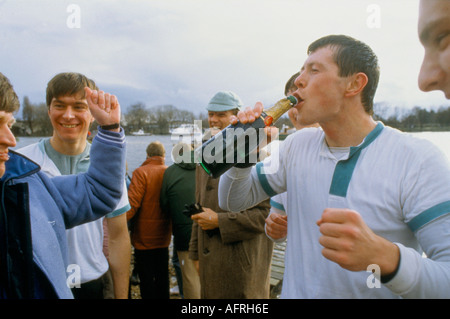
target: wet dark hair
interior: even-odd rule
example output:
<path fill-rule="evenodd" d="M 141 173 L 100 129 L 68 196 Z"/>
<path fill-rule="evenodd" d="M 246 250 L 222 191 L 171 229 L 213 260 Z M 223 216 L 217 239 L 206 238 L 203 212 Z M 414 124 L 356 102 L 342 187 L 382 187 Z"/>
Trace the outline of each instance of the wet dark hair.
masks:
<path fill-rule="evenodd" d="M 20 107 L 20 103 L 18 97 L 13 88 L 8 78 L 1 73 L 0 74 L 0 111 L 4 111 L 10 113 L 14 113 L 18 111 Z"/>
<path fill-rule="evenodd" d="M 84 88 L 88 87 L 94 90 L 98 90 L 98 88 L 93 80 L 88 78 L 82 74 L 73 72 L 67 72 L 63 73 L 60 73 L 56 75 L 48 82 L 46 94 L 46 103 L 49 108 L 53 98 L 57 98 L 66 95 L 72 95 L 76 94 L 80 92 L 84 95 Z"/>
<path fill-rule="evenodd" d="M 339 69 L 339 76 L 344 77 L 352 75 L 361 72 L 365 74 L 368 78 L 368 82 L 362 92 L 362 96 L 361 101 L 367 114 L 373 114 L 373 102 L 379 80 L 380 72 L 377 57 L 370 47 L 364 43 L 351 37 L 343 35 L 331 35 L 319 39 L 310 44 L 307 51 L 308 55 L 323 47 L 329 47 L 334 51 L 333 58 Z"/>

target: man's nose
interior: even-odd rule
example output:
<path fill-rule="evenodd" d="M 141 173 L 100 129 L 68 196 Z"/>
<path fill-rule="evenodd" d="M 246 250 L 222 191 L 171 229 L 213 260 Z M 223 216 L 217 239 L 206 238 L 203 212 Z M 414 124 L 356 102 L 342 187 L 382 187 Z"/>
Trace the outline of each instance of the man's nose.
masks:
<path fill-rule="evenodd" d="M 429 56 L 430 55 L 425 54 L 419 74 L 418 83 L 420 90 L 426 92 L 439 89 L 439 87 L 441 84 L 444 76 L 444 72 L 440 66 L 437 58 Z"/>
<path fill-rule="evenodd" d="M 0 143 L 7 146 L 8 147 L 15 147 L 16 145 L 16 140 L 14 135 L 9 127 L 7 127 L 1 132 L 0 137 Z"/>
<path fill-rule="evenodd" d="M 70 119 L 74 118 L 74 113 L 71 107 L 69 107 L 71 106 L 67 107 L 64 113 L 63 117 L 66 119 Z"/>
<path fill-rule="evenodd" d="M 297 88 L 303 88 L 305 85 L 305 76 L 302 74 L 305 72 L 303 72 L 295 79 L 294 83 Z"/>

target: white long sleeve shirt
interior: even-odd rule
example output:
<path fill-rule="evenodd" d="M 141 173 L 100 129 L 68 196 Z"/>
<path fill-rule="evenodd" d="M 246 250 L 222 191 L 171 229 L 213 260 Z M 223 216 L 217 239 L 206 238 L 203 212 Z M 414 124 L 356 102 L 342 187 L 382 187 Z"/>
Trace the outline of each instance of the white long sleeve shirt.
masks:
<path fill-rule="evenodd" d="M 323 130 L 315 128 L 303 129 L 288 137 L 283 143 L 278 154 L 274 154 L 254 167 L 245 169 L 232 168 L 220 178 L 219 203 L 224 210 L 239 211 L 269 197 L 287 191 L 288 230 L 282 298 L 450 298 L 450 169 L 448 159 L 438 148 L 428 141 L 415 138 L 379 123 L 358 147 L 351 147 L 348 156 L 340 160 L 335 157 L 326 144 Z M 373 273 L 364 271 L 354 272 L 343 269 L 337 264 L 323 257 L 321 253 L 322 247 L 319 243 L 320 232 L 316 224 L 325 208 L 350 208 L 360 213 L 366 224 L 377 234 L 397 244 L 400 250 L 400 265 L 395 277 L 379 287 L 368 284 Z M 422 258 L 423 251 L 428 258 Z"/>

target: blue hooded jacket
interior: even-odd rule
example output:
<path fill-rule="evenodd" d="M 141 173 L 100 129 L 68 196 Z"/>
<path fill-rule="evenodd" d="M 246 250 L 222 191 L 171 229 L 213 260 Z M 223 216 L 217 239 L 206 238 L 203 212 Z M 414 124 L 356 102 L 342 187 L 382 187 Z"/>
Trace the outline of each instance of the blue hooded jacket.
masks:
<path fill-rule="evenodd" d="M 94 139 L 91 151 L 91 164 L 87 173 L 50 178 L 42 172 L 37 164 L 20 154 L 10 151 L 10 158 L 6 163 L 6 171 L 0 182 L 0 298 L 58 298 L 69 299 L 73 298 L 67 283 L 72 270 L 67 263 L 67 252 L 66 229 L 97 219 L 112 211 L 118 203 L 122 193 L 125 174 L 125 144 L 123 130 L 119 133 L 100 130 Z"/>

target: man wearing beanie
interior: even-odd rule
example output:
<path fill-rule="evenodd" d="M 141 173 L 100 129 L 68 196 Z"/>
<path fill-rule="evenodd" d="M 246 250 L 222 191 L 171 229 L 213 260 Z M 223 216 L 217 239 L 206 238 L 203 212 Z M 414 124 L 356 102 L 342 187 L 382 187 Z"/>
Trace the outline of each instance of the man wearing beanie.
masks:
<path fill-rule="evenodd" d="M 269 297 L 270 281 L 270 267 L 273 247 L 273 243 L 266 237 L 264 230 L 265 220 L 268 216 L 270 205 L 268 200 L 244 211 L 238 212 L 223 211 L 218 204 L 218 187 L 219 179 L 213 179 L 198 165 L 196 171 L 196 201 L 203 207 L 203 212 L 192 216 L 194 220 L 189 250 L 191 258 L 198 262 L 201 287 L 201 299 L 260 299 Z M 231 116 L 237 113 L 242 105 L 240 98 L 233 92 L 226 91 L 216 93 L 207 106 L 209 126 L 213 134 L 229 125 Z"/>

